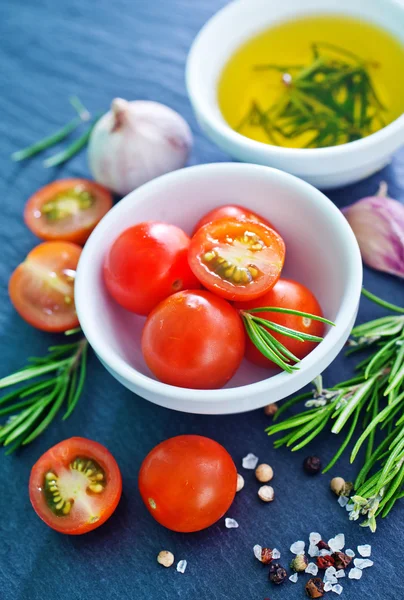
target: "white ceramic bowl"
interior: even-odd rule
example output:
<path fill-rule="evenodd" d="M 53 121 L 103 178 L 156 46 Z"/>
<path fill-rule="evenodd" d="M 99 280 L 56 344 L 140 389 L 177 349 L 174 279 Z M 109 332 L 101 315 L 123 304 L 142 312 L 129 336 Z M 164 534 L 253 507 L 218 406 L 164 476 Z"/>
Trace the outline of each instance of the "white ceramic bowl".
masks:
<path fill-rule="evenodd" d="M 231 129 L 221 114 L 217 99 L 217 85 L 222 69 L 236 49 L 254 35 L 276 23 L 305 15 L 331 13 L 351 16 L 371 21 L 390 32 L 404 42 L 404 0 L 289 0 L 282 2 L 278 0 L 236 0 L 228 5 L 211 18 L 198 34 L 190 50 L 186 70 L 186 81 L 189 96 L 201 128 L 220 148 L 239 160 L 278 168 L 298 176 L 320 188 L 331 188 L 355 182 L 368 176 L 385 166 L 393 154 L 404 142 L 404 115 L 373 135 L 341 146 L 317 149 L 292 149 L 265 144 L 248 138 Z"/>
<path fill-rule="evenodd" d="M 85 245 L 78 267 L 75 290 L 77 313 L 85 335 L 103 364 L 118 381 L 137 394 L 162 406 L 187 412 L 215 414 L 240 412 L 264 406 L 297 391 L 325 369 L 340 351 L 349 335 L 356 316 L 362 284 L 362 264 L 357 242 L 347 221 L 329 199 L 310 185 L 286 173 L 266 167 L 246 164 L 220 163 L 186 168 L 158 178 L 135 190 L 118 203 L 100 222 Z M 284 274 L 305 284 L 315 293 L 327 317 L 337 324 L 326 333 L 324 340 L 300 363 L 300 369 L 293 374 L 281 373 L 270 376 L 270 372 L 244 361 L 238 372 L 223 390 L 193 390 L 167 385 L 156 380 L 143 361 L 140 346 L 140 338 L 144 319 L 128 312 L 109 297 L 103 283 L 102 268 L 105 253 L 119 234 L 133 224 L 147 220 L 160 220 L 176 224 L 189 233 L 202 215 L 213 208 L 228 203 L 244 205 L 270 220 L 286 240 L 287 253 Z"/>

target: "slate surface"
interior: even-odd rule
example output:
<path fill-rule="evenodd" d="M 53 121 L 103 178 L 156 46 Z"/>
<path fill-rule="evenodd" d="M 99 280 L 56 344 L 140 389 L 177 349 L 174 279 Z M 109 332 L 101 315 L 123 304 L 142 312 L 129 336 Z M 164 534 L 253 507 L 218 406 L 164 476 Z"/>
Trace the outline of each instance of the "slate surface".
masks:
<path fill-rule="evenodd" d="M 111 600 L 259 600 L 304 597 L 303 581 L 277 588 L 269 587 L 265 571 L 251 555 L 255 543 L 277 546 L 283 554 L 281 562 L 289 562 L 289 544 L 298 539 L 306 539 L 310 531 L 321 531 L 325 539 L 344 531 L 350 548 L 370 541 L 376 566 L 365 571 L 361 582 L 343 580 L 345 600 L 398 600 L 403 597 L 402 558 L 404 504 L 380 525 L 375 536 L 348 521 L 328 489 L 329 476 L 310 479 L 301 472 L 302 454 L 293 455 L 285 450 L 273 451 L 263 431 L 267 421 L 261 410 L 238 416 L 215 417 L 186 415 L 159 408 L 125 391 L 92 357 L 86 390 L 74 415 L 66 422 L 57 421 L 49 431 L 18 456 L 0 456 L 0 599 L 14 600 L 107 598 Z M 222 0 L 112 0 L 3 0 L 0 5 L 0 185 L 0 282 L 0 375 L 19 367 L 26 356 L 45 351 L 50 338 L 33 330 L 18 317 L 8 301 L 6 287 L 10 273 L 37 241 L 24 226 L 21 216 L 25 200 L 39 187 L 60 176 L 89 176 L 84 153 L 59 170 L 44 170 L 40 158 L 18 165 L 10 163 L 10 153 L 66 122 L 69 111 L 67 96 L 77 92 L 91 110 L 106 109 L 112 97 L 154 99 L 175 108 L 190 122 L 196 139 L 191 164 L 229 160 L 201 134 L 193 117 L 184 86 L 184 63 L 192 39 L 209 16 L 226 3 Z M 256 496 L 257 485 L 251 472 L 245 472 L 246 486 L 228 513 L 239 521 L 239 530 L 226 530 L 222 522 L 199 534 L 181 535 L 164 530 L 153 521 L 142 504 L 137 489 L 137 473 L 143 457 L 160 440 L 181 433 L 197 433 L 211 436 L 226 446 L 239 466 L 246 452 L 253 452 L 274 466 L 276 499 L 272 505 L 261 504 Z M 46 528 L 31 510 L 26 489 L 31 465 L 51 445 L 74 434 L 94 438 L 111 449 L 121 467 L 125 492 L 116 514 L 100 529 L 81 538 L 64 537 Z M 375 191 L 381 178 L 388 182 L 391 196 L 404 200 L 404 148 L 385 170 L 364 182 L 329 194 L 340 207 Z M 392 301 L 404 303 L 403 284 L 391 277 L 365 271 L 365 286 Z M 188 559 L 185 575 L 157 566 L 155 556 L 164 547 L 173 551 L 178 559 Z M 340 357 L 325 375 L 330 384 L 350 374 L 350 363 Z M 311 450 L 329 460 L 336 447 L 335 440 L 327 436 Z M 365 320 L 382 313 L 364 299 L 358 319 Z M 346 459 L 333 471 L 348 477 L 355 472 Z"/>

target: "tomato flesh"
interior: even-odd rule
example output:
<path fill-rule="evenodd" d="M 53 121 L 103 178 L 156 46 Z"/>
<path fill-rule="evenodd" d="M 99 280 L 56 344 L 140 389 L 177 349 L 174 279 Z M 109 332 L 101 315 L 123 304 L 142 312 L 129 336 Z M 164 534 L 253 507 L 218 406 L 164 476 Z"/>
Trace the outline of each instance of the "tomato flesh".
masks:
<path fill-rule="evenodd" d="M 208 289 L 218 295 L 229 300 L 249 300 L 261 296 L 273 286 L 279 278 L 283 266 L 285 255 L 285 245 L 280 235 L 272 229 L 263 224 L 250 221 L 241 221 L 234 219 L 222 219 L 206 225 L 199 229 L 192 239 L 189 251 L 189 262 L 194 273 L 201 283 Z"/>
<path fill-rule="evenodd" d="M 32 468 L 29 484 L 30 499 L 36 513 L 49 526 L 59 532 L 75 535 L 83 534 L 98 527 L 106 521 L 114 511 L 120 499 L 122 488 L 121 474 L 115 459 L 105 447 L 98 443 L 84 438 L 75 437 L 61 442 L 46 452 Z"/>
<path fill-rule="evenodd" d="M 270 291 L 260 298 L 247 302 L 239 302 L 234 305 L 239 309 L 246 309 L 264 307 L 276 307 L 293 309 L 323 317 L 321 308 L 317 300 L 310 290 L 298 282 L 281 278 Z M 286 314 L 263 311 L 265 312 L 254 313 L 254 315 L 292 329 L 316 336 L 322 337 L 324 333 L 324 324 L 309 318 Z M 278 333 L 272 330 L 269 332 L 300 360 L 308 355 L 318 344 L 314 342 L 300 341 Z M 248 338 L 246 342 L 246 358 L 258 366 L 276 368 L 274 363 L 265 357 Z"/>
<path fill-rule="evenodd" d="M 63 179 L 49 184 L 37 191 L 28 201 L 25 207 L 24 214 L 25 221 L 30 230 L 41 239 L 48 240 L 70 241 L 79 244 L 84 244 L 92 231 L 101 219 L 112 207 L 112 195 L 106 188 L 94 182 L 83 179 Z"/>
<path fill-rule="evenodd" d="M 15 269 L 9 281 L 9 292 L 10 298 L 15 308 L 22 318 L 35 327 L 42 330 L 52 332 L 61 332 L 79 326 L 74 303 L 74 284 L 76 269 L 82 248 L 77 245 L 67 242 L 46 242 L 34 248 L 27 256 L 24 262 Z"/>
<path fill-rule="evenodd" d="M 220 519 L 230 507 L 235 497 L 237 480 L 237 470 L 231 457 L 223 447 L 215 441 L 205 437 L 194 435 L 181 435 L 162 442 L 149 453 L 142 464 L 139 475 L 139 489 L 143 500 L 151 515 L 162 525 L 174 531 L 183 532 L 194 532 L 208 527 Z"/>
<path fill-rule="evenodd" d="M 274 228 L 270 221 L 244 207 L 236 205 L 226 205 L 219 207 L 212 210 L 203 216 L 198 222 L 193 231 L 193 235 L 203 226 L 209 223 L 225 218 L 229 219 L 246 220 L 261 223 L 269 227 Z"/>
<path fill-rule="evenodd" d="M 213 389 L 222 387 L 234 375 L 243 357 L 245 344 L 244 331 L 241 319 L 237 312 L 229 303 L 207 291 L 192 291 L 188 290 L 172 295 L 157 306 L 147 319 L 142 335 L 142 351 L 146 363 L 155 376 L 162 382 L 176 386 L 195 389 Z"/>
<path fill-rule="evenodd" d="M 112 297 L 122 306 L 132 312 L 146 316 L 161 301 L 170 295 L 184 289 L 196 289 L 200 287 L 200 283 L 191 270 L 187 258 L 190 239 L 180 228 L 166 223 L 154 222 L 143 222 L 127 229 L 116 239 L 106 256 L 104 264 L 104 280 L 107 288 Z"/>

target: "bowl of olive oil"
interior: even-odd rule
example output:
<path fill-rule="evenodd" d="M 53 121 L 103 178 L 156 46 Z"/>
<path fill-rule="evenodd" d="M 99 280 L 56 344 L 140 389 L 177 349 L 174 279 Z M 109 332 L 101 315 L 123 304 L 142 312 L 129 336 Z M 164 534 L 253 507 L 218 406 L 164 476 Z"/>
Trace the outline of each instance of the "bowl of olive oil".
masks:
<path fill-rule="evenodd" d="M 236 0 L 220 11 L 205 25 L 195 40 L 188 56 L 186 75 L 188 92 L 199 123 L 207 135 L 224 150 L 237 159 L 278 168 L 298 176 L 319 187 L 330 188 L 360 180 L 386 165 L 394 152 L 404 141 L 404 88 L 402 84 L 404 68 L 404 3 L 390 0 L 307 0 L 303 3 L 293 0 L 280 4 L 275 0 Z"/>

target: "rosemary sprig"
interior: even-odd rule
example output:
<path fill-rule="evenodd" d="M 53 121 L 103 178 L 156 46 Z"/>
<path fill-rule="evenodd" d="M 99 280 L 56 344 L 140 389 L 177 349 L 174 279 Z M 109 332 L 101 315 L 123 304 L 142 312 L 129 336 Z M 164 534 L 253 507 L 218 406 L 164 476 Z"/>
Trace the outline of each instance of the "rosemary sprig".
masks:
<path fill-rule="evenodd" d="M 264 313 L 269 312 L 289 314 L 318 321 L 333 326 L 333 322 L 322 317 L 300 311 L 278 307 L 261 307 L 245 310 L 240 310 L 240 315 L 242 319 L 247 333 L 252 342 L 264 356 L 289 373 L 292 373 L 299 368 L 294 364 L 301 360 L 292 353 L 277 339 L 272 335 L 271 331 L 284 335 L 302 342 L 322 342 L 322 337 L 310 335 L 281 325 L 255 315 L 255 313 Z"/>
<path fill-rule="evenodd" d="M 91 117 L 89 112 L 77 96 L 72 96 L 69 100 L 71 104 L 78 114 L 78 116 L 67 123 L 67 124 L 50 135 L 21 150 L 15 152 L 11 155 L 12 161 L 19 161 L 27 159 L 48 148 L 62 141 L 66 138 L 82 123 L 88 121 Z"/>
<path fill-rule="evenodd" d="M 0 379 L 0 390 L 26 382 L 24 385 L 0 397 L 0 417 L 10 415 L 7 420 L 0 428 L 0 444 L 8 447 L 6 454 L 10 453 L 20 446 L 28 444 L 41 434 L 53 420 L 60 409 L 64 404 L 66 409 L 62 419 L 67 419 L 75 408 L 83 389 L 85 380 L 87 359 L 88 343 L 84 337 L 78 341 L 50 347 L 46 356 L 28 359 L 30 364 L 12 374 Z M 73 334 L 78 332 L 74 330 L 66 334 Z"/>
<path fill-rule="evenodd" d="M 246 127 L 261 128 L 267 136 L 270 143 L 276 145 L 288 145 L 288 140 L 293 140 L 304 134 L 310 133 L 311 137 L 302 142 L 302 147 L 313 148 L 330 146 L 350 142 L 361 138 L 384 126 L 383 114 L 387 109 L 380 100 L 374 87 L 369 68 L 379 68 L 378 63 L 368 62 L 350 51 L 335 45 L 324 42 L 318 42 L 312 45 L 312 62 L 307 65 L 289 65 L 263 64 L 254 66 L 253 71 L 260 72 L 274 71 L 281 74 L 280 79 L 281 92 L 278 99 L 268 108 L 261 108 L 257 100 L 253 99 L 250 107 L 238 126 L 236 130 L 243 133 Z"/>
<path fill-rule="evenodd" d="M 92 131 L 97 122 L 101 116 L 101 113 L 96 115 L 94 120 L 87 130 L 78 138 L 74 141 L 65 149 L 53 155 L 47 159 L 43 163 L 46 168 L 57 166 L 67 161 L 78 153 L 87 143 L 90 137 Z"/>
<path fill-rule="evenodd" d="M 361 514 L 367 516 L 363 526 L 369 526 L 373 532 L 376 528 L 377 516 L 385 517 L 393 507 L 396 501 L 403 497 L 404 479 L 404 308 L 389 303 L 363 289 L 364 296 L 383 307 L 400 314 L 379 318 L 357 326 L 353 329 L 349 353 L 370 349 L 370 354 L 356 366 L 357 375 L 329 389 L 323 388 L 321 375 L 314 381 L 315 389 L 287 401 L 275 414 L 273 425 L 267 428 L 268 435 L 287 432 L 273 444 L 277 447 L 285 445 L 295 451 L 304 447 L 326 427 L 334 434 L 342 434 L 342 441 L 338 450 L 323 472 L 327 472 L 342 455 L 351 441 L 355 441 L 351 456 L 351 462 L 357 459 L 361 449 L 366 446 L 361 468 L 354 484 L 355 494 L 351 500 L 353 504 L 349 519 L 357 520 Z M 305 410 L 280 422 L 276 422 L 289 408 L 301 402 L 305 404 Z M 376 434 L 385 436 L 375 448 Z"/>

